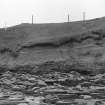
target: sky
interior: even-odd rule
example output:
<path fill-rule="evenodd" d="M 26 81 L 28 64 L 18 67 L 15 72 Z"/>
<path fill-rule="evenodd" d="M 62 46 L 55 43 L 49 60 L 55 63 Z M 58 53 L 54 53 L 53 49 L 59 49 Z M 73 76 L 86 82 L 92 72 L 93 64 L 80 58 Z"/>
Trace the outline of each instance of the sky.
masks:
<path fill-rule="evenodd" d="M 86 12 L 86 19 L 91 19 L 105 16 L 105 0 L 0 0 L 0 27 L 11 26 L 23 23 L 31 23 L 31 19 L 32 13 L 34 16 L 34 23 L 53 23 L 66 22 L 67 20 L 67 16 L 69 13 L 70 17 L 70 21 L 78 21 L 83 19 L 83 12 Z"/>

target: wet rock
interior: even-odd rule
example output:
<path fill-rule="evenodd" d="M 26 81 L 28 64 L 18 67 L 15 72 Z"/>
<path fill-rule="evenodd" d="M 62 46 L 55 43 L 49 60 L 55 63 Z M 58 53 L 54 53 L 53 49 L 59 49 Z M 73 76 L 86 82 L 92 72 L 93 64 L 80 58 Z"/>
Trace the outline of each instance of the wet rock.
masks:
<path fill-rule="evenodd" d="M 58 105 L 76 105 L 76 103 L 71 101 L 59 101 L 55 104 Z"/>
<path fill-rule="evenodd" d="M 10 100 L 15 101 L 20 100 L 24 100 L 24 96 L 22 95 L 21 95 L 15 94 L 17 95 L 12 95 L 7 99 Z"/>
<path fill-rule="evenodd" d="M 19 105 L 28 105 L 28 103 L 18 103 L 20 104 L 16 104 Z"/>
<path fill-rule="evenodd" d="M 91 82 L 82 82 L 84 83 L 80 83 L 81 87 L 85 87 L 89 88 L 92 84 Z"/>
<path fill-rule="evenodd" d="M 97 101 L 96 100 L 95 105 L 105 105 L 102 101 Z"/>
<path fill-rule="evenodd" d="M 59 94 L 56 96 L 60 97 L 58 98 L 64 100 L 65 99 L 70 100 L 75 99 L 80 97 L 76 94 Z"/>
<path fill-rule="evenodd" d="M 67 91 L 62 89 L 58 89 L 54 88 L 56 89 L 49 89 L 44 91 L 45 93 L 50 94 L 66 94 L 67 92 Z"/>
<path fill-rule="evenodd" d="M 27 96 L 29 97 L 25 97 L 25 101 L 29 103 L 29 105 L 38 105 L 42 103 L 44 99 L 45 98 L 40 96 L 40 97 Z"/>
<path fill-rule="evenodd" d="M 37 83 L 39 86 L 47 86 L 47 85 L 44 81 L 40 80 L 38 80 Z"/>
<path fill-rule="evenodd" d="M 88 95 L 81 95 L 80 98 L 87 99 L 91 99 L 92 97 Z"/>
<path fill-rule="evenodd" d="M 2 91 L 2 93 L 0 93 L 0 100 L 4 100 L 8 98 L 10 96 L 6 94 L 5 95 Z"/>
<path fill-rule="evenodd" d="M 46 79 L 45 82 L 47 85 L 54 85 L 54 84 L 56 81 L 52 79 Z"/>
<path fill-rule="evenodd" d="M 21 91 L 25 89 L 26 87 L 23 85 L 13 85 L 12 89 L 15 91 Z"/>
<path fill-rule="evenodd" d="M 1 102 L 0 100 L 0 105 L 16 105 L 20 103 L 26 103 L 23 101 L 12 101 L 6 100 L 2 100 Z"/>
<path fill-rule="evenodd" d="M 51 104 L 57 104 L 55 103 L 59 100 L 58 96 L 54 95 L 46 95 L 44 100 L 42 100 L 46 103 Z"/>
<path fill-rule="evenodd" d="M 2 104 L 5 105 L 6 103 L 16 105 L 20 104 L 20 105 L 24 104 L 37 105 L 47 105 L 45 104 L 52 105 L 87 105 L 94 105 L 96 102 L 97 101 L 101 101 L 103 103 L 101 103 L 97 102 L 99 104 L 103 104 L 102 105 L 105 103 L 102 101 L 101 100 L 103 99 L 104 101 L 105 97 L 105 88 L 103 82 L 105 77 L 104 76 L 105 74 L 101 75 L 96 76 L 98 77 L 90 76 L 81 76 L 81 74 L 77 72 L 65 73 L 57 72 L 45 73 L 38 76 L 34 74 L 24 73 L 18 73 L 6 72 L 6 74 L 1 74 L 0 81 L 0 103 L 2 100 Z M 16 101 L 15 102 L 15 103 L 12 102 Z M 99 100 L 94 100 L 97 99 Z M 5 101 L 7 100 L 8 102 Z"/>
<path fill-rule="evenodd" d="M 0 94 L 0 98 L 4 97 L 4 95 L 2 91 Z"/>

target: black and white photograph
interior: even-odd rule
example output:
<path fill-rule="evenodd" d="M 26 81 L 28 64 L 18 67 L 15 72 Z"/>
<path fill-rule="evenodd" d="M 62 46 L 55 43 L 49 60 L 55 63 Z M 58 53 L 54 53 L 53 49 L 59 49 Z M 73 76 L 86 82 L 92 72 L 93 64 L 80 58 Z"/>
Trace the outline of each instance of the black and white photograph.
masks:
<path fill-rule="evenodd" d="M 105 105 L 105 0 L 0 0 L 0 105 Z"/>

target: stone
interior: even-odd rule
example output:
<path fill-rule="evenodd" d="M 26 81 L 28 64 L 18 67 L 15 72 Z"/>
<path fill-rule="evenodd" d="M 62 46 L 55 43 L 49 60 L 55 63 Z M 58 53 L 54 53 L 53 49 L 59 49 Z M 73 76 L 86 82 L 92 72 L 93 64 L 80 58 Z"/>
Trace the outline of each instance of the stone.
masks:
<path fill-rule="evenodd" d="M 30 103 L 30 105 L 34 105 L 35 104 L 36 105 L 41 103 L 44 98 L 45 97 L 40 97 L 42 96 L 38 97 L 28 96 L 30 97 L 25 97 L 25 101 Z"/>
<path fill-rule="evenodd" d="M 105 105 L 102 101 L 97 101 L 96 100 L 95 105 Z"/>
<path fill-rule="evenodd" d="M 47 85 L 44 81 L 40 80 L 37 81 L 39 82 L 37 82 L 39 86 L 47 86 Z"/>
<path fill-rule="evenodd" d="M 73 102 L 69 101 L 64 102 L 66 101 L 59 101 L 55 104 L 58 105 L 77 105 Z"/>
<path fill-rule="evenodd" d="M 80 97 L 84 99 L 91 99 L 92 97 L 88 95 L 81 95 Z"/>
<path fill-rule="evenodd" d="M 19 100 L 24 100 L 24 97 L 21 95 L 12 95 L 7 99 L 12 100 L 16 100 L 14 101 Z"/>
<path fill-rule="evenodd" d="M 26 103 L 18 103 L 20 104 L 16 104 L 19 105 L 29 105 Z"/>

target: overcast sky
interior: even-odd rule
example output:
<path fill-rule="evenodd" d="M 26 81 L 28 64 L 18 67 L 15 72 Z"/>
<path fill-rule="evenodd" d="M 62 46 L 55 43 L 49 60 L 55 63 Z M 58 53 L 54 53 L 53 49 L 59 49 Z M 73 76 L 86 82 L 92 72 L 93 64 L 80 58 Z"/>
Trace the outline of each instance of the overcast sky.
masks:
<path fill-rule="evenodd" d="M 31 21 L 31 15 L 34 14 L 34 22 L 37 23 L 48 23 L 63 22 L 67 21 L 67 14 L 71 14 L 70 15 L 71 22 L 72 21 L 82 20 L 82 14 L 85 10 L 86 14 L 86 18 L 89 19 L 94 18 L 101 17 L 105 16 L 105 0 L 0 0 L 0 27 L 3 27 L 6 23 L 8 27 L 9 26 L 22 23 L 30 23 Z"/>

